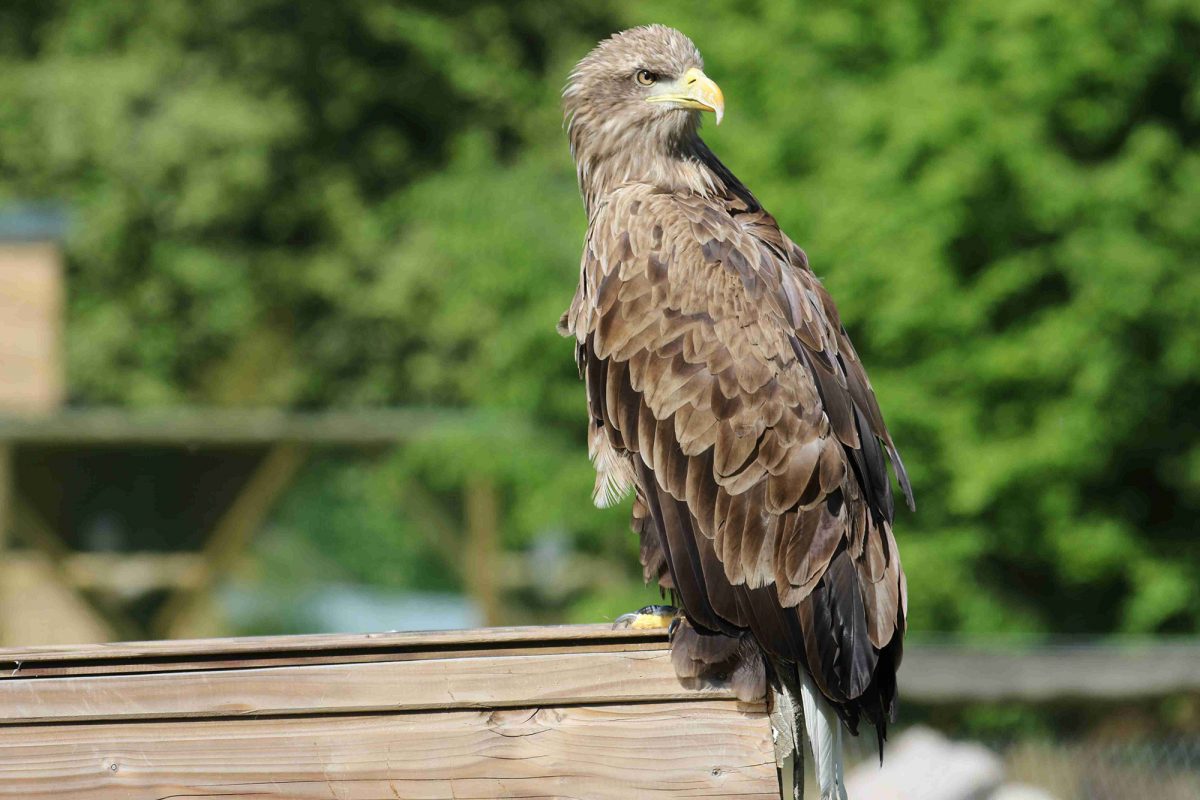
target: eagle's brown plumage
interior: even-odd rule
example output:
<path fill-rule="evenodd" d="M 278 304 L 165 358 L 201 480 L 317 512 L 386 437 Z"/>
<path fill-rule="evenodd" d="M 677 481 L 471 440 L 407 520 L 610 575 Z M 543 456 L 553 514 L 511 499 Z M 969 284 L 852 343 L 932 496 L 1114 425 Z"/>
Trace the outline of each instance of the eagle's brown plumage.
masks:
<path fill-rule="evenodd" d="M 646 101 L 637 73 L 645 69 L 663 83 L 701 66 L 699 54 L 685 35 L 653 25 L 628 31 L 603 42 L 578 66 L 564 95 L 571 141 L 589 221 L 577 293 L 559 328 L 576 341 L 579 369 L 586 382 L 593 452 L 599 472 L 598 501 L 611 501 L 628 489 L 635 491 L 634 527 L 641 535 L 645 574 L 675 594 L 691 626 L 704 633 L 751 639 L 770 657 L 805 668 L 852 731 L 864 715 L 882 734 L 894 711 L 906 602 L 905 581 L 892 531 L 893 497 L 886 464 L 889 459 L 911 504 L 909 483 L 867 378 L 835 308 L 801 250 L 697 136 L 699 111 Z"/>

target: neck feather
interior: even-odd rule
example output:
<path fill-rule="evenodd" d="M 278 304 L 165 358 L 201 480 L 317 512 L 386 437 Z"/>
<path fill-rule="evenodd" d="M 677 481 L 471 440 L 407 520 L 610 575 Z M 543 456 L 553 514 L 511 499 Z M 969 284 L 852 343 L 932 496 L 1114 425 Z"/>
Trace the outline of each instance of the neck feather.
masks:
<path fill-rule="evenodd" d="M 760 207 L 753 196 L 719 160 L 699 137 L 694 120 L 676 135 L 662 141 L 638 128 L 622 131 L 596 131 L 571 124 L 569 133 L 579 184 L 589 219 L 603 199 L 613 190 L 630 183 L 650 184 L 666 192 L 690 193 L 713 197 L 738 198 L 752 209 Z"/>

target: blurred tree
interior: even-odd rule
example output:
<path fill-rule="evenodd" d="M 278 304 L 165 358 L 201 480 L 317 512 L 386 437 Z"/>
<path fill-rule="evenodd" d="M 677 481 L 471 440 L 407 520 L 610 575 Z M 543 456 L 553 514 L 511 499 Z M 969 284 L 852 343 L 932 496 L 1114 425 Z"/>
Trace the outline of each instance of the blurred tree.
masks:
<path fill-rule="evenodd" d="M 609 31 L 650 20 L 676 25 L 696 39 L 730 102 L 726 125 L 706 137 L 803 246 L 839 302 L 915 480 L 920 513 L 899 519 L 915 630 L 1178 631 L 1200 629 L 1200 540 L 1193 533 L 1200 506 L 1200 83 L 1200 7 L 1186 0 L 950 3 L 939 0 L 818 3 L 728 0 L 687 5 L 617 0 L 588 9 L 548 3 L 221 0 L 119 3 L 81 0 L 0 8 L 0 197 L 62 197 L 73 203 L 69 363 L 76 402 L 325 405 L 444 404 L 516 411 L 542 431 L 526 452 L 493 452 L 469 443 L 410 451 L 377 468 L 388 475 L 418 474 L 446 493 L 470 470 L 487 470 L 507 486 L 507 543 L 523 547 L 541 530 L 564 530 L 581 549 L 634 562 L 623 513 L 589 508 L 590 470 L 583 455 L 582 397 L 568 347 L 552 330 L 573 289 L 583 224 L 556 97 L 572 62 Z M 363 580 L 416 579 L 411 567 L 390 569 L 375 545 L 382 529 L 403 531 L 392 480 L 369 476 L 310 481 L 318 500 L 297 501 L 280 517 Z M 578 598 L 578 615 L 625 610 L 632 596 Z"/>

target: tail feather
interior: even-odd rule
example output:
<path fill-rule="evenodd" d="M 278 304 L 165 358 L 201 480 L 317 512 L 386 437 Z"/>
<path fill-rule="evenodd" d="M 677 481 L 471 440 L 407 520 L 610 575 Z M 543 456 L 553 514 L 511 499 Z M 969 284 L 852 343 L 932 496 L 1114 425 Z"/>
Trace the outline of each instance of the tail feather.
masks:
<path fill-rule="evenodd" d="M 803 744 L 798 722 L 803 715 L 800 703 L 798 681 L 795 674 L 795 665 L 772 658 L 772 700 L 770 714 L 772 725 L 773 739 L 782 800 L 803 800 L 804 772 Z"/>
<path fill-rule="evenodd" d="M 815 775 L 821 794 L 821 800 L 847 800 L 844 779 L 842 728 L 841 722 L 834 708 L 818 690 L 812 677 L 804 667 L 798 666 L 796 670 L 799 676 L 799 687 L 806 731 L 814 757 Z"/>

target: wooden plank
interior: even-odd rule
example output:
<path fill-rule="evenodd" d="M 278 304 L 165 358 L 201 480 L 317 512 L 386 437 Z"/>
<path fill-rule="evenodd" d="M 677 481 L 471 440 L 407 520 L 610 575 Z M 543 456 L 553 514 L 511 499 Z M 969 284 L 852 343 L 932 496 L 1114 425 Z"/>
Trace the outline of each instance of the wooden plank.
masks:
<path fill-rule="evenodd" d="M 597 798 L 778 797 L 769 721 L 761 704 L 739 704 L 725 688 L 692 689 L 679 685 L 661 632 L 611 631 L 606 625 L 367 636 L 322 636 L 11 650 L 6 655 L 31 658 L 29 669 L 77 670 L 59 677 L 36 677 L 22 665 L 0 683 L 0 797 L 160 800 L 169 797 L 319 798 L 323 799 L 561 797 Z M 294 659 L 328 659 L 332 662 L 281 666 Z M 127 673 L 144 667 L 174 671 Z M 189 661 L 199 668 L 179 671 Z"/>
<path fill-rule="evenodd" d="M 160 800 L 164 798 L 290 798 L 310 800 L 351 800 L 459 798 L 692 798 L 699 797 L 778 798 L 769 727 L 760 714 L 742 712 L 729 702 L 701 702 L 684 705 L 650 704 L 270 720 L 211 721 L 0 728 L 0 796 L 28 800 Z"/>
<path fill-rule="evenodd" d="M 439 631 L 397 631 L 360 634 L 320 634 L 130 642 L 0 649 L 0 667 L 20 663 L 30 668 L 40 662 L 129 662 L 141 659 L 186 659 L 265 654 L 300 654 L 316 652 L 375 650 L 452 650 L 492 646 L 528 645 L 533 647 L 563 643 L 658 642 L 665 649 L 667 640 L 666 632 L 658 630 L 613 630 L 608 623 L 549 626 L 527 626 Z"/>
<path fill-rule="evenodd" d="M 138 660 L 116 664 L 96 661 L 70 662 L 41 661 L 32 663 L 18 662 L 0 663 L 0 680 L 87 675 L 98 675 L 209 671 L 286 666 L 367 663 L 371 662 L 428 660 L 446 657 L 447 653 L 415 649 L 398 651 L 347 651 L 276 654 L 272 653 L 218 656 L 211 658 Z M 540 646 L 535 649 L 519 646 L 479 649 L 453 650 L 453 658 L 464 658 L 554 654 L 578 651 L 578 647 L 569 643 Z M 588 644 L 587 652 L 623 652 L 652 650 L 661 651 L 663 647 L 653 642 L 614 642 L 610 644 Z"/>
<path fill-rule="evenodd" d="M 633 650 L 666 650 L 667 644 L 665 633 L 650 631 L 613 631 L 607 626 L 565 626 L 561 628 L 570 635 L 556 640 L 551 632 L 559 627 L 541 627 L 542 637 L 525 639 L 540 628 L 497 628 L 501 634 L 494 640 L 478 637 L 478 631 L 448 631 L 429 634 L 401 633 L 267 637 L 240 639 L 204 639 L 146 643 L 145 650 L 109 658 L 93 657 L 73 658 L 76 653 L 92 656 L 107 649 L 132 650 L 134 645 L 110 645 L 7 651 L 8 660 L 0 660 L 0 680 L 35 678 L 48 676 L 122 674 L 160 672 L 189 672 L 208 669 L 299 666 L 303 664 L 355 663 L 371 661 L 410 661 L 449 657 L 462 658 L 575 652 L 585 647 L 589 652 L 623 652 Z M 247 648 L 222 649 L 229 641 Z M 207 648 L 192 645 L 211 641 Z M 172 648 L 172 644 L 185 644 L 180 648 Z M 311 648 L 295 645 L 311 643 Z M 438 639 L 450 639 L 441 645 Z"/>
<path fill-rule="evenodd" d="M 491 440 L 520 437 L 528 428 L 523 422 L 502 415 L 451 411 L 443 409 L 398 408 L 302 413 L 265 409 L 169 409 L 147 410 L 106 409 L 69 409 L 50 416 L 25 419 L 0 417 L 0 439 L 24 445 L 65 446 L 259 446 L 287 442 L 334 446 L 380 446 L 452 435 L 486 436 Z"/>
<path fill-rule="evenodd" d="M 733 697 L 728 687 L 687 688 L 680 684 L 665 650 L 436 659 L 243 669 L 7 680 L 0 683 L 0 724 L 86 720 L 248 716 L 276 714 L 336 713 L 658 701 Z"/>
<path fill-rule="evenodd" d="M 0 649 L 0 680 L 39 674 L 62 674 L 224 668 L 240 661 L 247 665 L 351 662 L 355 660 L 445 657 L 451 655 L 511 654 L 519 651 L 561 652 L 574 646 L 613 649 L 666 649 L 665 631 L 612 631 L 608 624 L 587 625 L 503 628 L 430 632 L 398 632 L 211 639 Z M 1188 639 L 1175 642 L 1128 641 L 1074 646 L 1043 646 L 1033 647 L 908 644 L 900 672 L 901 692 L 907 701 L 929 704 L 1008 701 L 1037 702 L 1091 698 L 1116 700 L 1158 697 L 1200 691 L 1200 642 Z"/>

